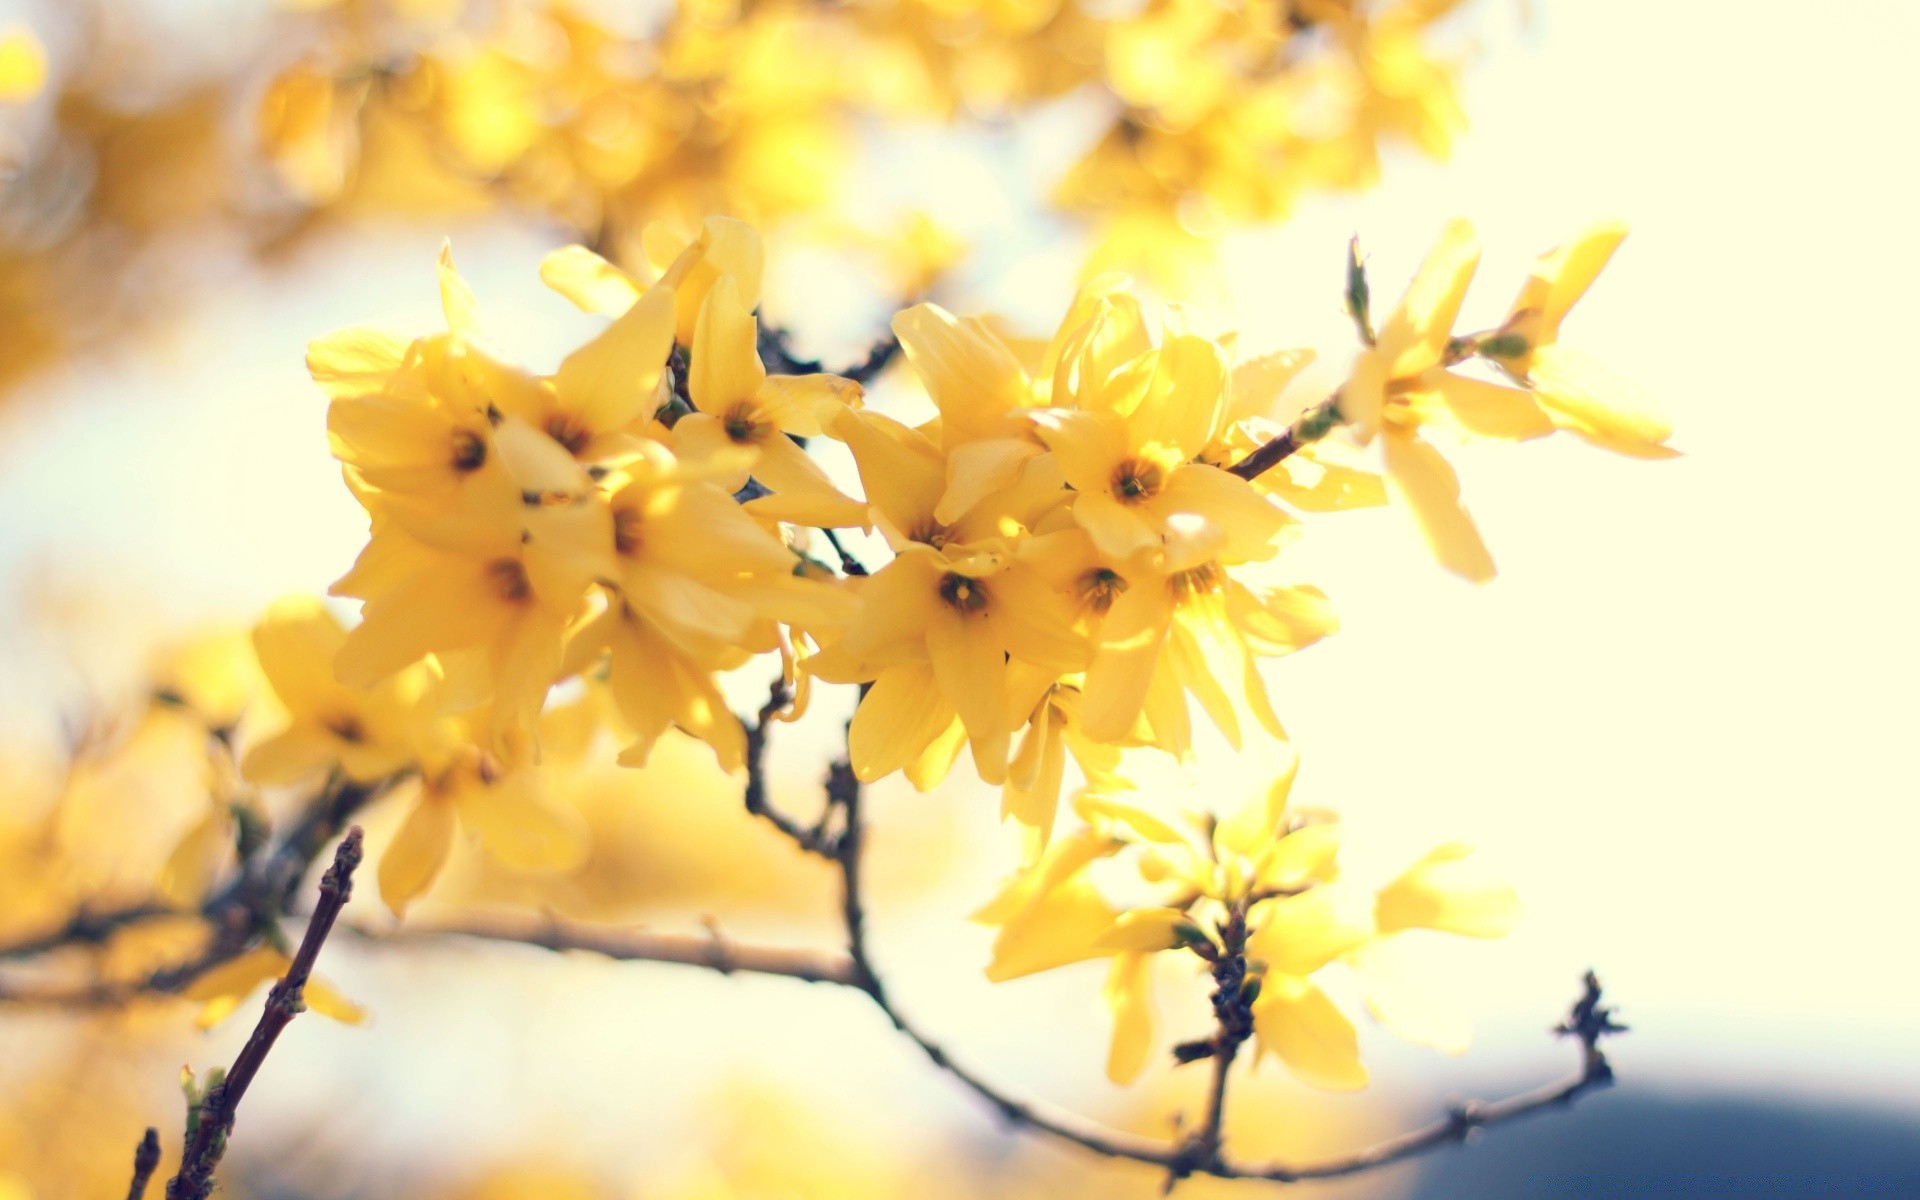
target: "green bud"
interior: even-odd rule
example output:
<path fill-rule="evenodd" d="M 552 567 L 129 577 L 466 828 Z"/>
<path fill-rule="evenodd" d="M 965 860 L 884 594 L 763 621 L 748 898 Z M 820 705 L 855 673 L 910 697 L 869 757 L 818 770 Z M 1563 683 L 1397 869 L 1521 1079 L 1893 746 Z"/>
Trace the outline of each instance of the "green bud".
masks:
<path fill-rule="evenodd" d="M 1345 300 L 1348 312 L 1366 345 L 1372 346 L 1376 340 L 1370 317 L 1370 290 L 1357 236 L 1350 239 L 1349 246 Z"/>
<path fill-rule="evenodd" d="M 1483 356 L 1502 358 L 1516 358 L 1528 354 L 1530 347 L 1527 337 L 1515 333 L 1504 333 L 1479 341 L 1478 352 Z"/>

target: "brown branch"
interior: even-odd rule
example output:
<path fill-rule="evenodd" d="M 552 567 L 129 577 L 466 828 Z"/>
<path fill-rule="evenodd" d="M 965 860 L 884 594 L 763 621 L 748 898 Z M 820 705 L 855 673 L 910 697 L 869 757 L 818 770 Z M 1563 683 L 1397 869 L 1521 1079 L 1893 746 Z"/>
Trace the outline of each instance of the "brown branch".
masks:
<path fill-rule="evenodd" d="M 760 327 L 757 350 L 765 361 L 770 374 L 787 375 L 828 373 L 822 360 L 802 358 L 792 350 L 791 336 L 785 329 L 764 324 Z M 862 359 L 832 373 L 838 376 L 864 385 L 879 375 L 901 350 L 899 340 L 890 333 L 872 345 Z"/>
<path fill-rule="evenodd" d="M 745 973 L 786 977 L 808 982 L 856 986 L 856 971 L 849 956 L 807 949 L 745 945 L 724 938 L 714 928 L 705 936 L 591 926 L 558 918 L 471 917 L 425 926 L 413 926 L 377 933 L 354 929 L 356 934 L 384 943 L 461 938 L 529 945 L 553 951 L 582 951 L 621 961 L 641 961 L 702 967 L 722 974 Z"/>
<path fill-rule="evenodd" d="M 359 810 L 405 778 L 405 772 L 363 785 L 334 776 L 294 822 L 276 849 L 264 856 L 245 861 L 233 881 L 207 899 L 199 910 L 180 909 L 149 902 L 91 913 L 83 909 L 58 929 L 0 949 L 0 958 L 35 957 L 79 945 L 97 945 L 119 931 L 150 920 L 197 915 L 209 923 L 214 936 L 202 954 L 132 981 L 37 985 L 0 982 L 0 1003 L 19 1006 L 89 1008 L 122 1006 L 145 994 L 178 992 L 209 971 L 247 952 L 288 910 L 291 900 L 323 849 Z"/>
<path fill-rule="evenodd" d="M 1261 445 L 1227 468 L 1230 473 L 1250 481 L 1271 469 L 1307 445 L 1322 438 L 1340 423 L 1342 418 L 1338 405 L 1340 396 L 1337 392 L 1305 410 L 1285 431 Z"/>
<path fill-rule="evenodd" d="M 770 823 L 804 852 L 830 859 L 835 857 L 838 838 L 831 830 L 835 807 L 831 801 L 814 824 L 809 827 L 771 805 L 765 769 L 765 757 L 769 735 L 776 714 L 791 702 L 793 693 L 785 678 L 776 678 L 769 687 L 768 698 L 758 711 L 754 721 L 746 723 L 745 764 L 748 778 L 742 799 L 747 812 Z"/>
<path fill-rule="evenodd" d="M 132 1176 L 127 1200 L 143 1200 L 149 1183 L 160 1162 L 161 1150 L 157 1128 L 148 1127 L 135 1152 Z"/>
<path fill-rule="evenodd" d="M 167 1187 L 167 1200 L 204 1200 L 212 1192 L 214 1172 L 223 1155 L 242 1099 L 283 1030 L 305 1007 L 302 995 L 321 947 L 351 895 L 352 875 L 362 859 L 362 833 L 356 825 L 346 833 L 321 884 L 319 898 L 304 936 L 284 976 L 271 988 L 258 1024 L 223 1079 L 211 1087 L 195 1107 L 179 1170 Z"/>
<path fill-rule="evenodd" d="M 65 948 L 84 945 L 98 946 L 123 929 L 150 920 L 171 916 L 194 915 L 194 910 L 186 910 L 158 901 L 147 901 L 96 910 L 83 903 L 63 924 L 40 934 L 34 935 L 0 946 L 0 960 L 35 957 Z"/>

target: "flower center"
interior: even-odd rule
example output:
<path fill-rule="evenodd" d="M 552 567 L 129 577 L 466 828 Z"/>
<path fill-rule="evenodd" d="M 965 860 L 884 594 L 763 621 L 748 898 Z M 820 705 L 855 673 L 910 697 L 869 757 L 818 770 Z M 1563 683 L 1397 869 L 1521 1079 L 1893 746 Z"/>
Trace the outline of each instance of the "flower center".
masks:
<path fill-rule="evenodd" d="M 1136 503 L 1152 498 L 1163 489 L 1165 482 L 1165 472 L 1157 463 L 1135 459 L 1122 461 L 1115 469 L 1110 484 L 1111 495 L 1122 503 Z"/>
<path fill-rule="evenodd" d="M 979 581 L 957 573 L 950 572 L 943 577 L 939 586 L 940 598 L 952 609 L 963 614 L 980 612 L 986 607 L 988 596 Z"/>
<path fill-rule="evenodd" d="M 1105 568 L 1097 568 L 1084 573 L 1076 582 L 1076 590 L 1082 605 L 1099 615 L 1105 615 L 1118 595 L 1128 589 L 1127 581 L 1115 572 Z"/>
<path fill-rule="evenodd" d="M 498 597 L 508 603 L 523 603 L 532 597 L 532 587 L 523 565 L 516 559 L 500 559 L 487 564 L 486 574 Z"/>
<path fill-rule="evenodd" d="M 464 474 L 478 469 L 484 465 L 487 455 L 486 441 L 476 433 L 466 430 L 456 430 L 452 437 L 452 448 L 451 465 L 456 472 Z"/>
<path fill-rule="evenodd" d="M 591 434 L 573 415 L 557 413 L 548 417 L 544 424 L 544 431 L 571 454 L 577 457 L 591 440 Z"/>
<path fill-rule="evenodd" d="M 623 507 L 613 513 L 614 538 L 616 550 L 620 555 L 633 555 L 640 549 L 642 540 L 643 515 L 637 508 Z"/>
<path fill-rule="evenodd" d="M 1224 575 L 1217 563 L 1209 562 L 1189 570 L 1177 573 L 1169 577 L 1167 583 L 1176 604 L 1182 604 L 1198 597 L 1217 592 L 1224 581 Z"/>
<path fill-rule="evenodd" d="M 741 402 L 729 410 L 722 419 L 724 429 L 730 440 L 740 444 L 755 444 L 764 440 L 773 429 L 772 425 L 762 420 L 753 405 L 748 402 Z"/>
<path fill-rule="evenodd" d="M 365 740 L 365 730 L 358 718 L 352 715 L 341 715 L 322 721 L 323 726 L 343 741 L 356 744 Z"/>

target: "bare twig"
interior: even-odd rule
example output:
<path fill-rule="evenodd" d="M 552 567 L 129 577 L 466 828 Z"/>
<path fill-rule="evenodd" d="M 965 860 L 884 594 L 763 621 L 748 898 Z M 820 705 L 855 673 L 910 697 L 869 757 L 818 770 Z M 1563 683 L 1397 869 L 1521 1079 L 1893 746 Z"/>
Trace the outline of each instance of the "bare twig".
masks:
<path fill-rule="evenodd" d="M 870 572 L 862 562 L 844 547 L 836 530 L 829 528 L 821 530 L 839 558 L 843 574 L 850 577 L 865 577 Z"/>
<path fill-rule="evenodd" d="M 208 898 L 197 912 L 147 902 L 90 913 L 84 908 L 59 929 L 1 948 L 0 959 L 35 957 L 73 946 L 97 945 L 119 931 L 155 919 L 197 915 L 208 923 L 214 934 L 205 949 L 194 957 L 132 981 L 37 984 L 0 983 L 0 1004 L 83 1008 L 121 1006 L 145 994 L 178 992 L 209 971 L 239 956 L 251 947 L 285 915 L 295 893 L 323 849 L 361 808 L 399 783 L 404 773 L 370 783 L 354 783 L 336 775 L 301 813 L 274 851 L 246 862 L 232 881 Z"/>
<path fill-rule="evenodd" d="M 770 373 L 787 375 L 824 373 L 827 369 L 821 360 L 801 358 L 792 350 L 790 334 L 785 329 L 762 324 L 759 335 L 758 350 Z M 879 375 L 899 352 L 901 347 L 896 337 L 890 334 L 874 343 L 862 359 L 831 373 L 864 385 Z"/>
<path fill-rule="evenodd" d="M 836 839 L 831 830 L 834 808 L 831 802 L 811 827 L 771 806 L 765 768 L 765 756 L 770 729 L 778 712 L 791 702 L 793 693 L 785 678 L 776 678 L 769 687 L 768 698 L 758 711 L 754 721 L 746 724 L 745 760 L 747 779 L 744 794 L 744 805 L 748 813 L 765 819 L 805 852 L 830 859 L 834 857 Z"/>
<path fill-rule="evenodd" d="M 802 981 L 855 986 L 857 975 L 849 956 L 808 949 L 744 945 L 720 936 L 716 929 L 703 936 L 592 926 L 557 918 L 470 917 L 438 924 L 408 927 L 377 933 L 354 931 L 382 944 L 439 939 L 452 937 L 523 944 L 555 951 L 583 951 L 622 961 L 641 961 L 702 967 L 722 974 L 745 973 L 786 977 Z"/>
<path fill-rule="evenodd" d="M 161 1150 L 157 1128 L 148 1127 L 135 1152 L 132 1177 L 128 1193 L 128 1200 L 143 1200 L 149 1183 L 160 1162 Z"/>
<path fill-rule="evenodd" d="M 1260 446 L 1226 469 L 1231 473 L 1244 479 L 1251 480 L 1271 469 L 1302 448 L 1323 437 L 1340 423 L 1339 396 L 1338 392 L 1308 408 L 1283 432 Z"/>
<path fill-rule="evenodd" d="M 204 1200 L 212 1191 L 214 1172 L 223 1156 L 242 1098 L 284 1029 L 304 1009 L 303 992 L 321 947 L 351 895 L 352 875 L 362 859 L 362 833 L 356 825 L 344 837 L 321 884 L 319 899 L 304 936 L 284 976 L 271 988 L 258 1024 L 223 1079 L 209 1088 L 193 1114 L 179 1170 L 167 1187 L 167 1200 Z"/>

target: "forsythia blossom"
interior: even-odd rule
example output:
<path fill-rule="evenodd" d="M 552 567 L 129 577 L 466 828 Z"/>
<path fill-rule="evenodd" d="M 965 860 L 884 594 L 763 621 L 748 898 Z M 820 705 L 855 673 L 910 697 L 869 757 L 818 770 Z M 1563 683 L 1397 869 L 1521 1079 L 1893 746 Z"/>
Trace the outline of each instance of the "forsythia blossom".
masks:
<path fill-rule="evenodd" d="M 1412 510 L 1444 565 L 1475 580 L 1493 568 L 1431 434 L 1525 441 L 1560 431 L 1642 458 L 1663 456 L 1667 427 L 1599 368 L 1560 346 L 1560 325 L 1620 240 L 1604 225 L 1542 259 L 1500 327 L 1462 334 L 1453 328 L 1479 255 L 1472 227 L 1455 221 L 1375 335 L 1357 251 L 1348 292 L 1364 345 L 1331 397 L 1302 404 L 1291 385 L 1314 355 L 1290 349 L 1236 361 L 1235 340 L 1190 330 L 1177 308 L 1153 313 L 1111 274 L 1084 284 L 1050 339 L 1028 343 L 929 303 L 898 313 L 892 330 L 934 413 L 916 424 L 868 406 L 860 382 L 824 374 L 769 375 L 758 349 L 763 248 L 748 225 L 711 217 L 691 237 L 650 229 L 644 280 L 577 246 L 549 255 L 541 278 L 607 326 L 544 376 L 511 364 L 486 344 L 475 297 L 444 253 L 438 270 L 447 330 L 411 340 L 355 329 L 314 342 L 308 363 L 330 400 L 328 433 L 371 528 L 367 547 L 333 593 L 363 601 L 360 623 L 345 630 L 314 600 L 278 604 L 254 634 L 258 658 L 288 722 L 245 753 L 243 771 L 259 785 L 329 779 L 395 785 L 405 814 L 379 865 L 382 896 L 397 915 L 430 888 L 461 829 L 510 867 L 569 871 L 590 854 L 583 823 L 554 786 L 559 763 L 580 761 L 609 722 L 627 736 L 619 762 L 639 765 L 672 729 L 703 740 L 729 772 L 747 764 L 748 735 L 719 686 L 722 673 L 777 656 L 797 716 L 812 681 L 865 685 L 847 731 L 848 765 L 861 782 L 901 773 L 919 790 L 933 788 L 965 753 L 1024 833 L 1023 866 L 978 918 L 998 928 L 989 977 L 1000 981 L 1088 959 L 1110 959 L 1106 996 L 1116 1024 L 1107 1071 L 1122 1083 L 1138 1075 L 1153 1046 L 1152 974 L 1168 953 L 1207 965 L 1250 1036 L 1310 1083 L 1337 1089 L 1365 1083 L 1352 1024 L 1322 986 L 1329 968 L 1350 969 L 1376 1018 L 1411 1039 L 1454 1048 L 1465 1036 L 1398 953 L 1409 930 L 1499 937 L 1517 921 L 1517 901 L 1462 845 L 1442 846 L 1375 891 L 1342 875 L 1338 821 L 1288 806 L 1296 765 L 1263 668 L 1337 629 L 1326 595 L 1288 576 L 1293 541 L 1343 510 L 1395 501 Z M 1163 810 L 1134 764 L 1192 758 L 1195 704 L 1226 742 L 1282 764 L 1270 785 L 1230 814 Z M 892 552 L 886 563 L 836 574 L 809 553 L 815 528 L 873 530 Z M 845 445 L 859 482 L 834 480 L 806 450 L 822 437 Z M 1053 836 L 1073 764 L 1072 829 Z M 218 812 L 192 845 L 228 836 Z M 1174 1048 L 1188 1062 L 1213 1042 Z"/>

